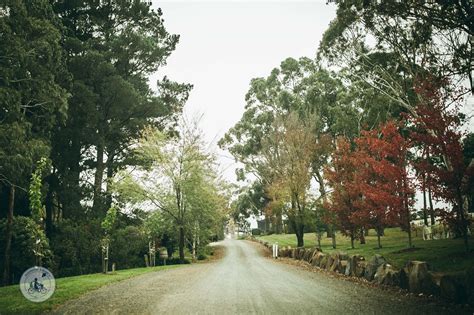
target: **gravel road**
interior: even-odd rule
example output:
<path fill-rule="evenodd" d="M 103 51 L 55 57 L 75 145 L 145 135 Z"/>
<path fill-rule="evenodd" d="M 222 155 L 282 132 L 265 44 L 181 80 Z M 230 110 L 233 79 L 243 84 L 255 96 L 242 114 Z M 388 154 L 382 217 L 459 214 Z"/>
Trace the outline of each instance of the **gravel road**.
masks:
<path fill-rule="evenodd" d="M 321 272 L 312 272 L 263 257 L 260 245 L 245 241 L 227 240 L 221 243 L 227 249 L 224 259 L 210 263 L 196 264 L 147 274 L 106 286 L 67 303 L 54 311 L 59 314 L 197 314 L 342 314 L 460 314 L 460 308 L 448 308 L 424 299 L 406 296 L 393 292 L 331 277 Z"/>

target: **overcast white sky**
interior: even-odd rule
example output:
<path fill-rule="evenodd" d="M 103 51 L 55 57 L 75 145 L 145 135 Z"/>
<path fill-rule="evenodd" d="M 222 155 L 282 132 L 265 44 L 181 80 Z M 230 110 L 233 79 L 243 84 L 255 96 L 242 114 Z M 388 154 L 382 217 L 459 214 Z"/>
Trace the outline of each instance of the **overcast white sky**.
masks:
<path fill-rule="evenodd" d="M 326 5 L 326 0 L 286 1 L 255 0 L 249 1 L 223 0 L 219 1 L 177 0 L 158 1 L 154 0 L 153 8 L 162 7 L 166 27 L 169 32 L 180 35 L 180 42 L 168 60 L 168 65 L 150 79 L 154 81 L 166 74 L 170 79 L 180 82 L 192 83 L 194 87 L 185 109 L 186 115 L 204 114 L 201 125 L 207 140 L 217 147 L 217 141 L 241 118 L 245 103 L 244 98 L 252 78 L 266 76 L 287 57 L 298 58 L 302 56 L 314 57 L 321 38 L 329 23 L 335 16 L 336 5 Z M 218 157 L 227 180 L 235 181 L 234 169 L 235 165 L 229 153 L 220 151 Z"/>

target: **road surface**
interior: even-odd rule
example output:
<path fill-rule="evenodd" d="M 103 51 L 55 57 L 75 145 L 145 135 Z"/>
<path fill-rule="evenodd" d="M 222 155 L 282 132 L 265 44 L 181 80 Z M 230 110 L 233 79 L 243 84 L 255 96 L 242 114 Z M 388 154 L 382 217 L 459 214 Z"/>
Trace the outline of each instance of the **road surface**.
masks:
<path fill-rule="evenodd" d="M 448 308 L 413 297 L 408 297 L 389 291 L 331 277 L 322 272 L 312 272 L 267 258 L 263 257 L 261 245 L 245 241 L 227 240 L 221 243 L 227 248 L 225 258 L 212 263 L 196 264 L 147 274 L 106 286 L 67 303 L 54 311 L 59 314 L 93 314 L 97 313 L 112 314 L 247 314 L 251 313 L 264 314 L 432 314 L 459 313 L 459 309 Z"/>

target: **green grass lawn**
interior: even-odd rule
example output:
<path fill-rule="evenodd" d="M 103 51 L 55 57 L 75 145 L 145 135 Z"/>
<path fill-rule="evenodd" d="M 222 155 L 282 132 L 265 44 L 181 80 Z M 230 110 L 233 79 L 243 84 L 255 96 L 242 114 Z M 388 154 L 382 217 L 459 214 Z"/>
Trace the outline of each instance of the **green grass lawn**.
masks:
<path fill-rule="evenodd" d="M 385 230 L 385 235 L 381 239 L 382 249 L 377 249 L 377 238 L 374 230 L 369 230 L 369 236 L 366 237 L 366 244 L 362 245 L 357 242 L 355 244 L 355 249 L 351 249 L 349 238 L 345 237 L 338 233 L 336 238 L 337 240 L 337 250 L 332 249 L 331 238 L 327 238 L 324 233 L 321 243 L 323 252 L 328 252 L 341 251 L 350 254 L 361 254 L 367 259 L 376 254 L 380 254 L 386 258 L 389 262 L 399 268 L 403 267 L 408 260 L 418 260 L 427 261 L 430 265 L 433 271 L 447 272 L 464 270 L 470 267 L 474 266 L 474 251 L 466 255 L 462 239 L 447 239 L 424 241 L 419 232 L 417 236 L 413 235 L 413 239 L 414 249 L 407 251 L 407 233 L 403 232 L 398 228 L 390 228 Z M 286 246 L 297 247 L 296 235 L 292 234 L 274 234 L 258 237 L 258 239 L 272 243 L 278 242 L 279 246 Z M 317 242 L 315 233 L 306 233 L 304 239 L 305 247 L 315 247 Z M 471 248 L 474 247 L 474 238 L 470 237 Z"/>
<path fill-rule="evenodd" d="M 37 314 L 51 309 L 71 299 L 76 298 L 85 293 L 111 283 L 131 278 L 132 277 L 151 272 L 178 267 L 180 265 L 172 265 L 170 266 L 161 266 L 150 268 L 141 268 L 121 270 L 108 274 L 93 274 L 56 279 L 56 288 L 55 292 L 51 298 L 44 302 L 38 303 L 33 303 L 23 297 L 18 285 L 14 285 L 0 288 L 0 314 L 9 314 L 13 313 L 28 314 Z"/>

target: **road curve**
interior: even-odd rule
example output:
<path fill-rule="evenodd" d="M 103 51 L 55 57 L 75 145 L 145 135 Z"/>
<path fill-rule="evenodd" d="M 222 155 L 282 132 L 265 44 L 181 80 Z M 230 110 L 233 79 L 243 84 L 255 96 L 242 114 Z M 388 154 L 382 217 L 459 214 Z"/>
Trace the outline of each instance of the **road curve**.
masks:
<path fill-rule="evenodd" d="M 331 277 L 323 273 L 311 272 L 285 264 L 276 262 L 262 256 L 260 245 L 245 241 L 227 240 L 221 243 L 226 247 L 226 255 L 222 260 L 212 263 L 191 265 L 179 268 L 150 273 L 110 285 L 89 293 L 58 308 L 54 313 L 63 314 L 221 314 L 391 314 L 441 314 L 452 313 L 460 314 L 459 309 L 447 308 L 412 297 L 405 297 L 393 292 L 365 286 L 360 284 Z"/>

